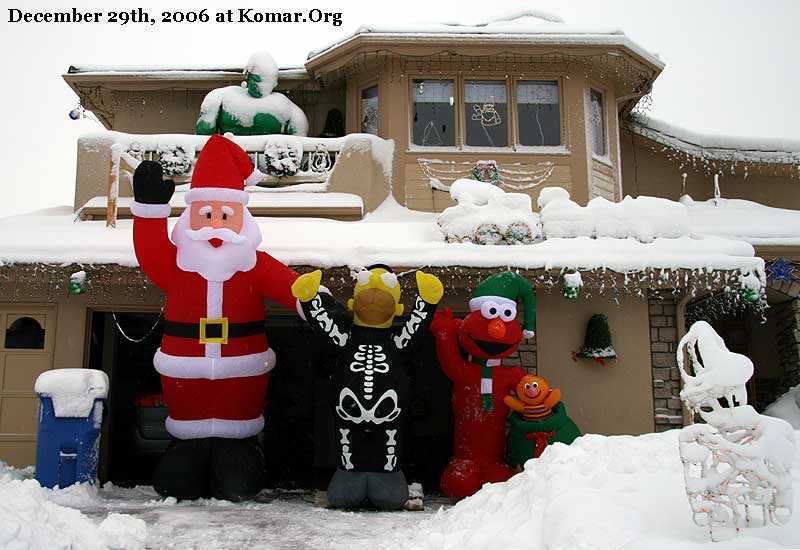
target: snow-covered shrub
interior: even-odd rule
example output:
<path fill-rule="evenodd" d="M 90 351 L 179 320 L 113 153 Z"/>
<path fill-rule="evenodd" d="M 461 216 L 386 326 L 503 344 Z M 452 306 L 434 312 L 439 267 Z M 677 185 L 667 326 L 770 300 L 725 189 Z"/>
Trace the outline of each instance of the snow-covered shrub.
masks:
<path fill-rule="evenodd" d="M 125 152 L 137 160 L 141 161 L 145 159 L 146 152 L 144 147 L 140 142 L 134 141 L 129 143 Z"/>
<path fill-rule="evenodd" d="M 443 210 L 437 221 L 440 228 L 448 242 L 474 242 L 480 244 L 530 244 L 540 233 L 537 216 L 532 212 L 530 195 L 525 194 L 507 193 L 493 184 L 470 179 L 458 179 L 450 186 L 450 195 L 459 204 Z"/>
<path fill-rule="evenodd" d="M 190 144 L 176 143 L 170 143 L 167 142 L 158 144 L 157 151 L 158 157 L 165 177 L 172 177 L 176 176 L 187 175 L 191 170 L 194 159 L 195 153 L 194 147 Z"/>
<path fill-rule="evenodd" d="M 299 171 L 303 154 L 302 144 L 297 139 L 282 136 L 272 138 L 267 141 L 263 156 L 259 163 L 259 169 L 268 174 L 277 177 L 282 177 L 291 176 L 295 174 Z"/>
<path fill-rule="evenodd" d="M 701 417 L 706 424 L 694 424 L 681 429 L 679 450 L 684 466 L 684 476 L 695 523 L 708 527 L 713 540 L 726 540 L 742 528 L 763 526 L 769 522 L 785 523 L 791 518 L 793 497 L 790 467 L 794 458 L 795 447 L 794 432 L 791 426 L 783 420 L 758 414 L 747 402 L 746 383 L 753 374 L 753 364 L 747 357 L 729 351 L 721 338 L 707 322 L 696 322 L 678 344 L 677 360 L 684 386 L 680 396 L 690 413 Z M 684 366 L 684 352 L 689 356 L 693 374 Z"/>
<path fill-rule="evenodd" d="M 628 196 L 618 203 L 611 202 L 601 197 L 593 198 L 585 208 L 570 200 L 568 191 L 555 187 L 542 190 L 538 201 L 540 212 L 542 228 L 545 238 L 603 237 L 618 238 L 633 238 L 645 243 L 651 242 L 656 238 L 675 238 L 691 234 L 688 212 L 684 206 L 679 203 L 665 199 L 650 197 L 633 198 Z"/>

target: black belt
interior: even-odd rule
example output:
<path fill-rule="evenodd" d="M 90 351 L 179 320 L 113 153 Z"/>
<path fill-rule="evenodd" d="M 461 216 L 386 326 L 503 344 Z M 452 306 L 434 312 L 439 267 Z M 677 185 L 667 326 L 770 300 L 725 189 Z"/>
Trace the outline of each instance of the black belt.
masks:
<path fill-rule="evenodd" d="M 171 336 L 183 338 L 200 339 L 201 333 L 199 323 L 189 323 L 164 320 L 163 334 Z M 233 338 L 251 336 L 265 333 L 265 321 L 256 321 L 237 323 L 227 323 L 227 338 Z M 223 324 L 214 320 L 209 320 L 205 325 L 205 334 L 203 338 L 216 339 L 223 337 Z"/>

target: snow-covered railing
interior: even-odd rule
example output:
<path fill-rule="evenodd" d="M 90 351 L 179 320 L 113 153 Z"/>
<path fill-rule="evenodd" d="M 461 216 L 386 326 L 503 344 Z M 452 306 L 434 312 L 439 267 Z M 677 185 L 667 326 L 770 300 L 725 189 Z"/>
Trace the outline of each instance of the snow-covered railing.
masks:
<path fill-rule="evenodd" d="M 374 208 L 388 194 L 391 177 L 394 142 L 365 134 L 353 134 L 338 138 L 316 138 L 276 135 L 256 136 L 228 136 L 242 147 L 251 157 L 255 166 L 266 175 L 259 184 L 258 191 L 349 192 L 361 196 L 367 212 Z M 179 186 L 190 182 L 195 158 L 210 136 L 174 134 L 137 135 L 114 132 L 105 132 L 82 137 L 79 142 L 79 155 L 75 207 L 76 211 L 96 197 L 106 197 L 106 224 L 113 227 L 116 223 L 118 198 L 132 194 L 130 186 L 121 190 L 120 178 L 131 181 L 132 173 L 141 160 L 158 160 L 164 169 L 164 176 L 175 180 Z M 105 175 L 100 184 L 97 155 L 106 156 Z M 341 154 L 347 158 L 345 163 L 338 162 Z M 338 171 L 343 173 L 337 177 L 333 173 Z"/>

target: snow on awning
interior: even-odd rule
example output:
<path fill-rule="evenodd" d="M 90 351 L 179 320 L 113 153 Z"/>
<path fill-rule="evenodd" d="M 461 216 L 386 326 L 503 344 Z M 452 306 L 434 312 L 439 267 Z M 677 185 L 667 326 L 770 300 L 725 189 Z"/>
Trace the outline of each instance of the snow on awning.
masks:
<path fill-rule="evenodd" d="M 628 120 L 623 123 L 622 128 L 667 147 L 683 155 L 706 162 L 712 161 L 749 164 L 750 163 L 785 164 L 797 166 L 800 172 L 800 141 L 788 139 L 770 139 L 739 136 L 724 136 L 694 132 L 650 117 L 642 120 Z"/>
<path fill-rule="evenodd" d="M 446 39 L 469 40 L 470 38 L 495 39 L 502 41 L 512 41 L 522 39 L 527 43 L 623 46 L 660 70 L 666 65 L 654 54 L 649 52 L 628 38 L 621 29 L 566 25 L 560 17 L 536 10 L 525 10 L 472 23 L 439 23 L 404 25 L 362 25 L 354 33 L 323 48 L 311 51 L 307 57 L 310 61 L 352 40 L 359 35 L 366 35 L 390 38 L 416 37 L 432 39 Z"/>
<path fill-rule="evenodd" d="M 656 238 L 652 243 L 641 243 L 634 239 L 596 238 L 555 238 L 529 245 L 509 246 L 487 246 L 470 243 L 446 243 L 436 223 L 436 214 L 411 211 L 398 205 L 390 198 L 380 207 L 360 220 L 351 222 L 306 218 L 257 218 L 263 237 L 261 248 L 289 265 L 325 268 L 348 267 L 354 269 L 379 262 L 399 267 L 433 267 L 514 268 L 528 270 L 608 270 L 620 273 L 632 273 L 657 270 L 677 271 L 682 270 L 749 272 L 763 274 L 764 264 L 749 243 L 713 237 Z M 103 221 L 77 221 L 69 207 L 0 219 L 0 263 L 93 264 L 115 264 L 133 267 L 138 265 L 133 249 L 132 232 L 133 220 L 119 220 L 115 230 L 108 230 Z"/>

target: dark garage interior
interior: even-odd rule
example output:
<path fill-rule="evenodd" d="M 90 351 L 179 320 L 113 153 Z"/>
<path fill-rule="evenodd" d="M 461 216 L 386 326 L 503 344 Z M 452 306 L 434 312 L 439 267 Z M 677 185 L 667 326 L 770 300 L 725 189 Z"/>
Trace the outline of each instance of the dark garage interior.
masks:
<path fill-rule="evenodd" d="M 110 481 L 119 486 L 150 485 L 153 470 L 171 438 L 162 425 L 168 413 L 161 397 L 160 379 L 152 365 L 152 357 L 160 344 L 162 328 L 159 312 L 118 312 L 96 311 L 92 313 L 88 366 L 105 371 L 109 375 L 110 389 L 102 431 L 99 471 L 100 483 Z M 335 359 L 323 341 L 319 341 L 306 324 L 298 318 L 267 316 L 267 338 L 278 357 L 277 367 L 271 373 L 265 410 L 266 427 L 260 435 L 267 460 L 268 487 L 280 490 L 325 488 L 336 465 L 329 377 Z M 439 368 L 432 337 L 427 334 L 416 351 L 407 355 L 406 367 L 412 387 L 410 411 L 407 420 L 403 468 L 409 482 L 421 482 L 427 494 L 438 492 L 438 482 L 452 451 L 452 420 L 450 383 Z"/>

